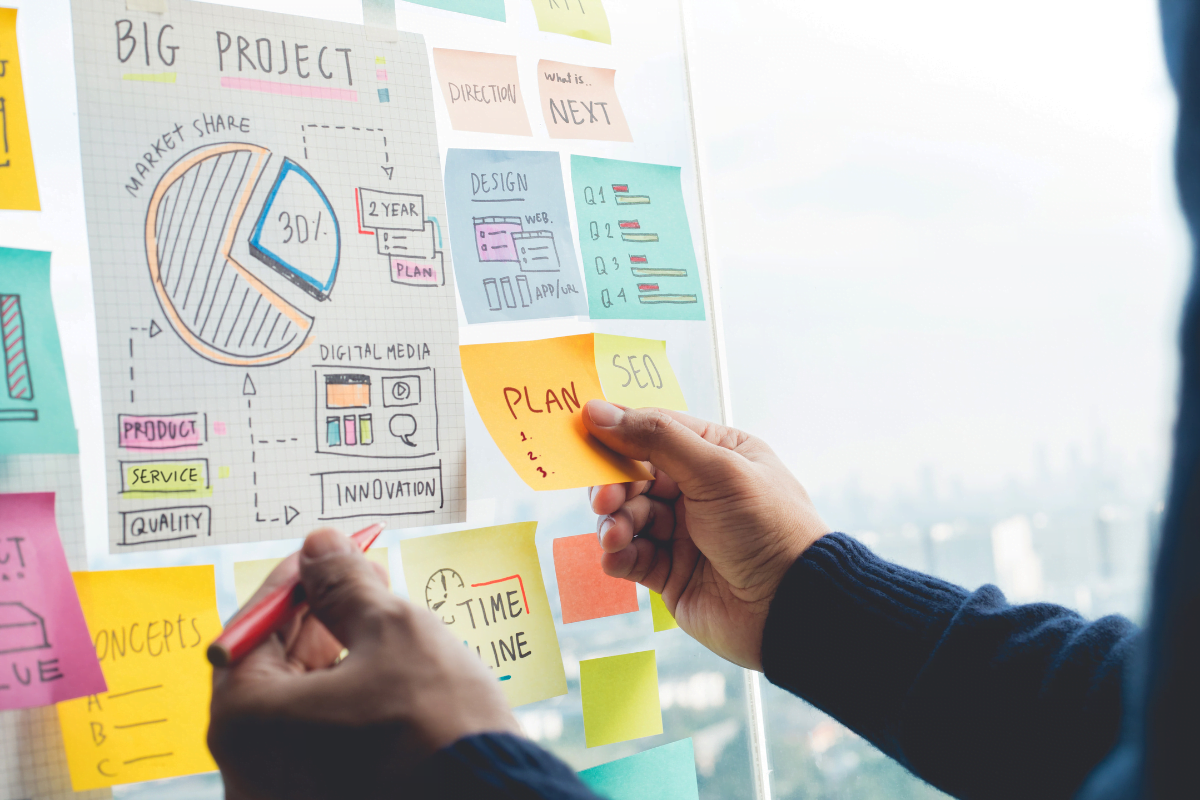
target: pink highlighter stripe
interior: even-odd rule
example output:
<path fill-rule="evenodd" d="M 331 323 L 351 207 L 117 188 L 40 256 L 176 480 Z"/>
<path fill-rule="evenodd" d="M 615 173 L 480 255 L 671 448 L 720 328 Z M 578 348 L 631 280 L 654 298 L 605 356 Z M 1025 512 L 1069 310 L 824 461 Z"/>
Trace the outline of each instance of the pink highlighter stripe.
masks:
<path fill-rule="evenodd" d="M 305 86 L 255 79 L 231 77 L 222 77 L 219 84 L 224 88 L 237 89 L 284 95 L 322 99 L 340 100 L 354 102 L 358 102 L 358 93 L 353 90 Z"/>

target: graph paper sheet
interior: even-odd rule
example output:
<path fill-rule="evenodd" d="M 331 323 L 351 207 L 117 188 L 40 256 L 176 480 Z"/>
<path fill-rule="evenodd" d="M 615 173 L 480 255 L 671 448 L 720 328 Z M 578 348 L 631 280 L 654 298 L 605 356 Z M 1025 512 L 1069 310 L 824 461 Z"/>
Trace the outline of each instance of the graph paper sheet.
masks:
<path fill-rule="evenodd" d="M 0 712 L 0 800 L 71 798 L 94 800 L 112 797 L 108 789 L 77 794 L 72 793 L 65 753 L 55 708 L 48 707 Z M 55 492 L 55 518 L 69 566 L 73 570 L 87 570 L 81 497 L 81 482 L 78 456 L 73 454 L 39 454 L 0 457 L 0 493 L 51 491 Z"/>
<path fill-rule="evenodd" d="M 174 0 L 164 15 L 127 11 L 124 0 L 76 0 L 73 13 L 85 199 L 98 324 L 112 553 L 298 537 L 323 521 L 344 527 L 382 518 L 395 528 L 463 521 L 465 514 L 465 442 L 455 304 L 429 66 L 422 36 L 400 33 L 396 42 L 369 41 L 358 26 Z"/>

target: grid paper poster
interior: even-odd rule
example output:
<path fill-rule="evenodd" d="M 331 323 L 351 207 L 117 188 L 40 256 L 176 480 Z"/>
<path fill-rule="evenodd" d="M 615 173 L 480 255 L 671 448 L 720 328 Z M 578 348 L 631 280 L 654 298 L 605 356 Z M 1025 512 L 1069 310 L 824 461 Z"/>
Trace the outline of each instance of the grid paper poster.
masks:
<path fill-rule="evenodd" d="M 422 37 L 400 32 L 396 42 L 369 41 L 363 27 L 177 0 L 161 15 L 127 11 L 124 0 L 75 0 L 73 10 L 83 169 L 99 339 L 112 553 L 296 537 L 321 522 L 384 518 L 392 528 L 463 521 L 465 514 L 465 444 L 456 314 L 429 65 Z"/>
<path fill-rule="evenodd" d="M 450 149 L 447 154 L 446 187 L 451 216 L 451 240 L 458 264 L 459 293 L 469 323 L 588 315 L 588 310 L 572 240 L 559 156 L 556 152 Z"/>

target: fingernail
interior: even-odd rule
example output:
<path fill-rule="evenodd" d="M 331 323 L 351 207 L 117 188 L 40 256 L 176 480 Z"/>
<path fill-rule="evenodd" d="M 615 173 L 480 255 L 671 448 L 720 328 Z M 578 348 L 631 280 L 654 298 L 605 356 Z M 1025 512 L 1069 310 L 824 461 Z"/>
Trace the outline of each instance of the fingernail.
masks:
<path fill-rule="evenodd" d="M 591 400 L 586 404 L 591 421 L 599 427 L 609 428 L 619 425 L 625 413 L 617 406 L 605 401 Z"/>
<path fill-rule="evenodd" d="M 352 547 L 350 539 L 344 535 L 331 529 L 323 529 L 311 533 L 306 539 L 302 548 L 302 554 L 306 557 L 315 559 L 338 553 L 351 551 Z"/>
<path fill-rule="evenodd" d="M 604 534 L 615 524 L 611 515 L 600 517 L 598 525 L 598 539 L 602 545 Z"/>

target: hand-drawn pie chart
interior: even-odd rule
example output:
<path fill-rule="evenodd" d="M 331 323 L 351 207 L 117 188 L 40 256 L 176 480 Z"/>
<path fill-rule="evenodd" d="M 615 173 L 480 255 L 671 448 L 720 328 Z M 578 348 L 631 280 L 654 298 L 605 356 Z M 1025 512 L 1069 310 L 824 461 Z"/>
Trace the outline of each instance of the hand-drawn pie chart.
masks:
<path fill-rule="evenodd" d="M 285 360 L 298 351 L 308 339 L 315 319 L 271 288 L 255 272 L 268 267 L 318 301 L 327 301 L 336 279 L 340 255 L 340 227 L 329 200 L 311 175 L 292 159 L 284 158 L 264 199 L 251 203 L 272 154 L 265 147 L 244 143 L 220 143 L 199 148 L 182 156 L 161 178 L 150 201 L 146 222 L 146 251 L 151 278 L 161 306 L 173 329 L 193 351 L 212 362 L 237 366 L 265 366 Z M 250 223 L 249 253 L 261 264 L 241 263 L 232 253 L 243 217 Z"/>

